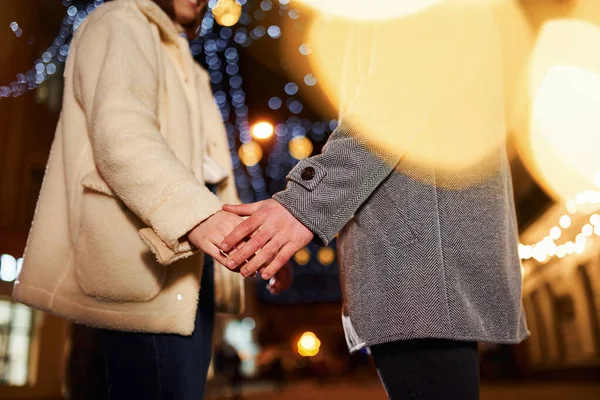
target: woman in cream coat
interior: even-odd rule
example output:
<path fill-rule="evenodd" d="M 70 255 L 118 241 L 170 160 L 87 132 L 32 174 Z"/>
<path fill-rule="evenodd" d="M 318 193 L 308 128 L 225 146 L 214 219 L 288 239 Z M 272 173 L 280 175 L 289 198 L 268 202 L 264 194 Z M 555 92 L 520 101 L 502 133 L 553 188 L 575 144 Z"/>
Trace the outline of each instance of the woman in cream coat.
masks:
<path fill-rule="evenodd" d="M 81 25 L 71 44 L 71 53 L 66 63 L 64 102 L 22 268 L 14 290 L 14 298 L 26 304 L 100 329 L 112 399 L 201 399 L 210 359 L 214 312 L 213 260 L 225 263 L 216 246 L 242 220 L 237 216 L 220 210 L 222 202 L 237 202 L 227 140 L 219 111 L 214 104 L 207 74 L 193 61 L 185 33 L 196 28 L 208 0 L 116 0 L 99 7 Z M 208 254 L 203 268 L 202 253 Z"/>

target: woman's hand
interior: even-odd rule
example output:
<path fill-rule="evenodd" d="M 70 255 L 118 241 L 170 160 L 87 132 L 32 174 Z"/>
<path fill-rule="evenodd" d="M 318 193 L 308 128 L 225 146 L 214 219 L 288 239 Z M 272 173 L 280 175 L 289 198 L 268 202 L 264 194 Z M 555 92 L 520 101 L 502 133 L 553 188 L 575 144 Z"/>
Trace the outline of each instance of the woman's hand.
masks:
<path fill-rule="evenodd" d="M 226 211 L 219 211 L 198 225 L 188 234 L 188 238 L 191 243 L 212 257 L 218 262 L 225 265 L 229 259 L 222 253 L 218 247 L 225 237 L 231 233 L 243 220 L 240 216 Z M 229 253 L 230 254 L 235 254 L 235 250 Z M 238 247 L 242 245 L 244 243 L 239 243 Z"/>

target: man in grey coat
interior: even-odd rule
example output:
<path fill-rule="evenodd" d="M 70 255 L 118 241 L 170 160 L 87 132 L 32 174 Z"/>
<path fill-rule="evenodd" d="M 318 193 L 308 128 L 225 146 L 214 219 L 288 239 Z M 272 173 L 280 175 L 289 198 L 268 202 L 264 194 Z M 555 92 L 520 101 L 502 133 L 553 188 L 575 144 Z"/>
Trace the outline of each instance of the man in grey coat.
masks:
<path fill-rule="evenodd" d="M 350 351 L 369 347 L 386 390 L 391 399 L 477 399 L 479 395 L 478 342 L 518 343 L 528 336 L 521 300 L 521 273 L 512 185 L 504 140 L 505 131 L 502 66 L 500 43 L 494 17 L 486 5 L 447 3 L 399 20 L 356 29 L 349 40 L 346 75 L 358 82 L 343 109 L 340 127 L 332 134 L 322 153 L 301 161 L 289 174 L 287 188 L 265 202 L 224 208 L 248 218 L 225 239 L 220 248 L 230 256 L 229 269 L 239 268 L 245 277 L 260 271 L 263 279 L 270 279 L 297 251 L 313 240 L 325 246 L 339 233 L 338 252 L 344 297 L 343 322 Z M 251 235 L 251 239 L 239 249 L 236 244 Z"/>

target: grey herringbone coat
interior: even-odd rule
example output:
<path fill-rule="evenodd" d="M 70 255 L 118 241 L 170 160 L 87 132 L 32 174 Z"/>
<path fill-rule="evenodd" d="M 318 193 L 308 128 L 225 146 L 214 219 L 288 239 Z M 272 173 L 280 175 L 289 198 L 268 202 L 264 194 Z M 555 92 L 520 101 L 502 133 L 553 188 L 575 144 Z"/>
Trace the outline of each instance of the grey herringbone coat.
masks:
<path fill-rule="evenodd" d="M 521 272 L 518 251 L 518 238 L 510 172 L 503 137 L 505 130 L 500 42 L 493 17 L 487 8 L 439 8 L 399 22 L 380 24 L 373 28 L 357 28 L 350 38 L 345 65 L 347 77 L 355 73 L 359 76 L 358 86 L 346 105 L 344 117 L 321 154 L 301 161 L 288 177 L 288 188 L 273 197 L 316 234 L 318 241 L 328 244 L 339 232 L 338 249 L 344 297 L 344 327 L 351 350 L 392 341 L 419 338 L 443 338 L 515 344 L 528 336 L 521 300 Z"/>

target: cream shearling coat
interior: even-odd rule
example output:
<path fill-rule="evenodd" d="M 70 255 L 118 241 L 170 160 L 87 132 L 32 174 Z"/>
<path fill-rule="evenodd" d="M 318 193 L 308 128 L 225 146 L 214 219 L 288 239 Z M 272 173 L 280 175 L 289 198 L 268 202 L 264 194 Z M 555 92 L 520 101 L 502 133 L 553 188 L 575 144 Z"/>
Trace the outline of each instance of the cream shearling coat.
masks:
<path fill-rule="evenodd" d="M 117 0 L 100 7 L 83 22 L 73 40 L 65 71 L 65 87 L 63 107 L 25 254 L 23 268 L 16 282 L 13 295 L 17 301 L 89 325 L 118 330 L 188 334 L 193 331 L 203 258 L 187 241 L 186 234 L 198 224 L 221 209 L 221 202 L 238 202 L 232 172 L 214 196 L 203 184 L 203 158 L 205 149 L 221 165 L 232 171 L 227 140 L 220 114 L 213 100 L 208 75 L 192 59 L 187 41 L 166 14 L 150 0 Z"/>

